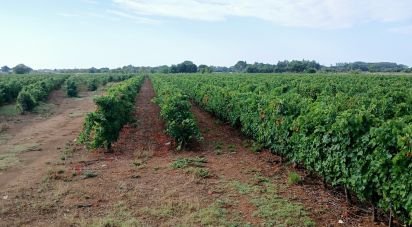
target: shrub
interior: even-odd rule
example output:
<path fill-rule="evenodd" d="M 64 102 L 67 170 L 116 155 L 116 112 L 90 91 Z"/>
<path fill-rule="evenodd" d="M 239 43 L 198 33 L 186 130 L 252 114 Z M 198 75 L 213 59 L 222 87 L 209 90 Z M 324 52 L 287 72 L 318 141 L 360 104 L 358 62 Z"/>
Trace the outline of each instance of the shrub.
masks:
<path fill-rule="evenodd" d="M 88 91 L 96 91 L 98 87 L 98 83 L 96 79 L 91 79 L 93 80 L 89 80 L 87 84 L 87 87 Z"/>
<path fill-rule="evenodd" d="M 288 184 L 291 185 L 299 184 L 301 181 L 301 177 L 298 173 L 294 172 L 290 172 L 288 175 Z"/>
<path fill-rule="evenodd" d="M 18 110 L 22 113 L 33 110 L 34 107 L 38 105 L 40 101 L 47 99 L 49 93 L 53 90 L 59 87 L 65 80 L 68 76 L 56 76 L 54 77 L 50 77 L 28 85 L 24 86 L 20 92 L 17 98 L 16 106 Z"/>
<path fill-rule="evenodd" d="M 20 113 L 23 113 L 27 111 L 31 111 L 36 105 L 36 103 L 32 96 L 31 96 L 29 92 L 25 91 L 21 91 L 23 92 L 20 92 L 17 98 L 17 108 Z"/>
<path fill-rule="evenodd" d="M 177 150 L 181 150 L 191 141 L 196 140 L 200 140 L 201 136 L 200 131 L 197 125 L 193 115 L 191 112 L 191 105 L 187 96 L 182 93 L 180 89 L 175 86 L 170 84 L 165 81 L 160 77 L 153 77 L 152 79 L 157 96 L 156 103 L 160 106 L 161 112 L 161 117 L 165 120 L 166 124 L 166 132 L 176 140 L 177 144 Z"/>
<path fill-rule="evenodd" d="M 144 77 L 138 76 L 120 83 L 108 89 L 106 95 L 96 98 L 95 102 L 97 106 L 97 110 L 87 115 L 84 123 L 83 130 L 79 137 L 79 141 L 91 149 L 103 147 L 110 150 L 111 148 L 111 144 L 117 140 L 121 129 L 126 123 L 130 122 L 132 118 L 131 114 L 135 105 L 135 98 L 142 83 Z"/>
<path fill-rule="evenodd" d="M 71 97 L 77 97 L 78 93 L 77 86 L 75 82 L 76 81 L 71 80 L 67 80 L 66 85 L 66 91 L 68 96 Z"/>

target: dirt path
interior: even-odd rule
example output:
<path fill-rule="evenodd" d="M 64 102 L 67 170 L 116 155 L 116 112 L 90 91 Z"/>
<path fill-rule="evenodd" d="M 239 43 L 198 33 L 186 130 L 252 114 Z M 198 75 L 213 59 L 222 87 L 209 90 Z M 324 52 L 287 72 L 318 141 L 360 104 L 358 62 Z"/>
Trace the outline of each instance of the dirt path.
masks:
<path fill-rule="evenodd" d="M 62 164 L 52 165 L 52 169 L 46 176 L 47 180 L 18 191 L 4 191 L 2 196 L 7 196 L 0 205 L 0 226 L 88 226 L 92 225 L 103 226 L 260 226 L 361 226 L 369 226 L 364 214 L 354 212 L 342 199 L 323 189 L 315 182 L 305 182 L 301 185 L 291 185 L 287 183 L 288 175 L 293 169 L 279 163 L 279 158 L 266 152 L 258 154 L 251 151 L 249 142 L 235 129 L 218 121 L 210 115 L 197 107 L 193 107 L 193 111 L 198 121 L 204 140 L 194 146 L 189 151 L 177 152 L 171 150 L 171 140 L 164 132 L 164 127 L 159 115 L 159 107 L 151 101 L 155 95 L 150 81 L 146 80 L 136 100 L 136 109 L 135 114 L 137 121 L 123 128 L 119 140 L 114 146 L 115 153 L 109 154 L 99 151 L 89 153 L 80 146 L 72 146 L 73 154 Z M 344 224 L 338 224 L 340 219 Z"/>
<path fill-rule="evenodd" d="M 48 111 L 52 111 L 51 116 L 44 116 L 33 114 L 29 114 L 26 116 L 19 116 L 8 119 L 9 125 L 9 129 L 6 135 L 8 139 L 4 140 L 0 144 L 0 155 L 7 158 L 3 159 L 5 165 L 9 165 L 6 170 L 0 171 L 0 191 L 17 187 L 29 186 L 43 176 L 47 170 L 47 163 L 57 160 L 60 153 L 59 150 L 64 149 L 66 143 L 72 142 L 77 136 L 81 128 L 84 117 L 87 112 L 91 112 L 94 108 L 92 98 L 93 92 L 82 92 L 80 98 L 67 98 L 62 90 L 52 91 L 47 105 L 52 106 Z"/>

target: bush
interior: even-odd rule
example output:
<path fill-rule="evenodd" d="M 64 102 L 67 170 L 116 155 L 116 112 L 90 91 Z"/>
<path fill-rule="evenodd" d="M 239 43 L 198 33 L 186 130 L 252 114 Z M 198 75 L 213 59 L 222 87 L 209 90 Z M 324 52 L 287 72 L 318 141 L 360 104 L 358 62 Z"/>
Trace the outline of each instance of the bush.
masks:
<path fill-rule="evenodd" d="M 16 102 L 16 106 L 18 110 L 22 113 L 33 110 L 33 108 L 39 104 L 39 102 L 45 100 L 48 96 L 51 91 L 57 88 L 63 83 L 67 76 L 57 76 L 55 77 L 50 77 L 29 85 L 23 87 L 18 96 Z"/>
<path fill-rule="evenodd" d="M 66 91 L 68 96 L 71 97 L 77 97 L 78 93 L 77 86 L 75 82 L 76 81 L 71 80 L 67 80 L 66 83 Z"/>
<path fill-rule="evenodd" d="M 301 178 L 299 174 L 295 172 L 290 172 L 288 175 L 288 184 L 291 185 L 299 184 L 301 182 Z"/>
<path fill-rule="evenodd" d="M 145 77 L 138 76 L 113 86 L 108 90 L 106 95 L 96 98 L 95 102 L 97 106 L 97 110 L 87 115 L 84 123 L 84 127 L 79 137 L 79 141 L 84 144 L 90 149 L 99 148 L 103 147 L 109 150 L 111 149 L 111 144 L 118 139 L 119 133 L 122 127 L 132 119 L 131 113 L 133 112 L 135 102 L 135 98 Z"/>
<path fill-rule="evenodd" d="M 17 108 L 20 113 L 23 113 L 27 111 L 31 111 L 36 105 L 36 103 L 32 96 L 31 96 L 29 92 L 25 91 L 21 91 L 23 92 L 20 92 L 17 98 Z"/>
<path fill-rule="evenodd" d="M 88 91 L 96 91 L 98 87 L 98 83 L 96 79 L 93 79 L 87 82 L 89 83 L 87 85 Z"/>
<path fill-rule="evenodd" d="M 182 93 L 180 89 L 173 85 L 163 80 L 164 79 L 160 76 L 154 77 L 152 79 L 157 96 L 156 103 L 160 106 L 161 112 L 161 117 L 165 120 L 166 124 L 166 132 L 176 140 L 177 144 L 177 150 L 183 149 L 190 141 L 195 140 L 200 140 L 201 136 L 200 131 L 197 125 L 193 115 L 191 112 L 191 105 L 187 96 Z"/>

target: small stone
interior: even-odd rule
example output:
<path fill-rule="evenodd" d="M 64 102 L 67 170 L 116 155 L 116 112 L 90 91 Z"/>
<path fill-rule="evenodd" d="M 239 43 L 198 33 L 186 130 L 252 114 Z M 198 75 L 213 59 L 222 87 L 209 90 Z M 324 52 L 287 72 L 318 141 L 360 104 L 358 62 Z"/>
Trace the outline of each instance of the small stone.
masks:
<path fill-rule="evenodd" d="M 8 195 L 6 195 L 2 197 L 5 201 L 6 200 L 8 199 Z"/>
<path fill-rule="evenodd" d="M 344 221 L 343 220 L 339 220 L 338 223 L 340 224 L 344 224 Z"/>

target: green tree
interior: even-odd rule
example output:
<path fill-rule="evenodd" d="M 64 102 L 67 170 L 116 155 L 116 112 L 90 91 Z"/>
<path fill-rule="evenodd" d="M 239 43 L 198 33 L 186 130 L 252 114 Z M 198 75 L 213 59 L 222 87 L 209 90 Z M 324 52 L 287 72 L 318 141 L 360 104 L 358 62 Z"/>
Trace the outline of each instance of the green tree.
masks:
<path fill-rule="evenodd" d="M 23 64 L 20 64 L 16 66 L 13 69 L 14 73 L 19 74 L 26 74 L 31 72 L 32 70 L 33 69 Z"/>
<path fill-rule="evenodd" d="M 8 67 L 8 66 L 5 66 L 1 67 L 1 72 L 8 73 L 10 72 L 11 68 Z"/>
<path fill-rule="evenodd" d="M 189 61 L 185 61 L 182 63 L 177 65 L 177 72 L 180 73 L 194 73 L 198 71 L 197 64 L 196 66 L 193 62 Z"/>
<path fill-rule="evenodd" d="M 246 61 L 239 61 L 233 66 L 234 70 L 234 71 L 238 72 L 242 72 L 246 71 L 247 67 L 248 66 Z"/>
<path fill-rule="evenodd" d="M 206 73 L 210 73 L 212 72 L 212 68 L 206 65 L 199 65 L 198 68 L 198 72 L 202 73 L 202 74 Z"/>

